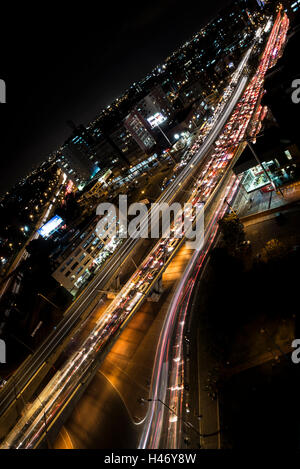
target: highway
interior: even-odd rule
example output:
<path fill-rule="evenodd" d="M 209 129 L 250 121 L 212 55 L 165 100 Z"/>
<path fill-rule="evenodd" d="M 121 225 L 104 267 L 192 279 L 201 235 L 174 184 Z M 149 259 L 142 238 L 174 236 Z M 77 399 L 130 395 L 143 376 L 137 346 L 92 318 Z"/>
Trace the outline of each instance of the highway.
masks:
<path fill-rule="evenodd" d="M 93 331 L 80 348 L 56 374 L 26 412 L 2 445 L 3 448 L 33 448 L 38 446 L 45 436 L 45 415 L 47 423 L 48 430 L 75 394 L 81 385 L 93 371 L 97 362 L 111 343 L 116 337 L 119 330 L 124 327 L 143 301 L 172 258 L 176 250 L 184 240 L 179 238 L 175 238 L 175 225 L 171 231 L 172 235 L 158 242 L 149 255 L 120 292 L 98 323 Z M 195 184 L 189 202 L 195 205 L 201 198 L 201 203 L 206 203 L 210 198 L 219 182 L 223 179 L 225 169 L 230 163 L 234 156 L 234 151 L 221 151 L 224 143 L 228 149 L 228 141 L 237 146 L 243 136 L 247 126 L 239 126 L 236 133 L 236 126 L 233 130 L 229 125 L 221 136 L 225 135 L 223 144 L 220 139 L 215 144 L 218 148 L 212 155 L 201 176 Z M 197 153 L 192 157 L 189 164 L 179 175 L 176 181 L 177 193 L 179 184 L 187 181 L 198 165 L 207 154 L 232 113 L 245 87 L 248 77 L 242 76 L 225 108 L 217 110 L 218 118 L 209 134 Z M 263 71 L 267 70 L 270 60 L 269 56 L 263 63 L 259 72 L 256 76 L 255 83 L 256 87 L 262 86 Z M 169 187 L 162 196 L 163 201 L 167 201 Z M 271 35 L 273 41 L 277 36 L 278 31 Z M 123 246 L 127 243 L 137 242 L 136 240 L 127 240 Z M 174 192 L 168 196 L 171 201 L 174 197 Z M 244 110 L 240 110 L 240 115 L 245 115 Z M 232 118 L 236 120 L 237 114 Z M 91 284 L 95 284 L 96 278 Z"/>
<path fill-rule="evenodd" d="M 227 211 L 228 207 L 225 203 L 225 198 L 229 203 L 238 187 L 239 183 L 235 176 L 226 179 L 224 189 L 216 207 L 210 211 L 210 217 L 205 230 L 205 242 L 200 254 L 195 250 L 178 285 L 172 302 L 168 311 L 158 344 L 154 366 L 150 394 L 150 403 L 143 431 L 139 445 L 140 449 L 169 448 L 177 449 L 181 447 L 181 432 L 186 416 L 184 404 L 185 386 L 184 355 L 183 351 L 186 325 L 189 305 L 196 280 L 214 242 L 218 229 L 218 221 Z"/>
<path fill-rule="evenodd" d="M 57 373 L 62 377 L 55 376 L 40 396 L 39 401 L 44 401 L 43 407 L 47 404 L 47 414 L 54 418 L 53 407 L 55 403 L 57 409 L 62 405 L 61 401 L 62 395 L 70 398 L 70 390 L 74 392 L 74 384 L 80 382 L 80 378 L 86 374 L 92 365 L 97 354 L 105 350 L 107 344 L 120 328 L 124 326 L 140 305 L 172 258 L 173 255 L 182 240 L 173 238 L 158 242 L 150 255 L 122 290 L 95 329 L 93 336 L 89 337 L 83 346 L 84 354 L 81 349 L 70 361 L 62 371 Z M 217 110 L 218 119 L 199 150 L 191 159 L 188 166 L 181 172 L 175 182 L 178 190 L 179 183 L 186 182 L 206 154 L 229 118 L 237 102 L 245 87 L 248 77 L 241 76 L 231 97 L 225 107 Z M 218 154 L 219 160 L 216 167 L 216 155 L 213 155 L 213 169 L 210 161 L 202 174 L 202 179 L 196 184 L 189 202 L 196 204 L 201 194 L 201 200 L 207 200 L 222 176 L 223 169 L 233 157 L 234 152 L 222 152 Z M 28 447 L 31 447 L 33 441 L 43 433 L 43 426 L 42 419 L 38 417 L 41 405 L 36 401 L 32 406 L 27 416 L 33 425 L 33 431 L 40 427 L 38 432 L 30 435 Z M 168 193 L 174 188 L 170 187 L 162 194 L 161 201 L 171 201 L 174 197 L 174 192 Z M 251 53 L 251 49 L 242 61 L 245 65 Z M 96 287 L 97 278 L 88 286 L 92 289 Z M 125 242 L 123 246 L 127 243 L 137 243 L 131 239 Z M 24 424 L 23 418 L 17 426 Z M 228 135 L 234 139 L 231 131 Z M 90 297 L 86 295 L 85 302 Z M 73 376 L 76 370 L 76 377 Z M 78 372 L 79 368 L 82 373 Z"/>
<path fill-rule="evenodd" d="M 35 447 L 44 431 L 43 408 L 46 409 L 47 419 L 52 420 L 66 400 L 75 392 L 84 376 L 88 373 L 95 360 L 96 356 L 104 352 L 107 345 L 120 327 L 124 325 L 139 306 L 149 292 L 175 252 L 174 240 L 165 239 L 163 244 L 160 240 L 151 252 L 166 257 L 166 263 L 162 266 L 160 261 L 154 263 L 151 255 L 146 259 L 142 266 L 143 273 L 136 273 L 123 288 L 93 333 L 84 344 L 79 352 L 75 354 L 67 364 L 53 378 L 14 429 L 8 439 L 4 442 L 4 447 L 11 446 L 11 436 L 13 440 L 13 447 Z M 58 327 L 58 333 L 53 335 L 50 339 L 33 358 L 19 378 L 18 389 L 22 389 L 43 364 L 45 360 L 56 348 L 62 339 L 74 326 L 75 318 L 79 318 L 83 310 L 94 299 L 97 294 L 96 290 L 106 283 L 112 271 L 116 271 L 122 262 L 122 256 L 126 258 L 138 241 L 134 239 L 128 239 L 123 243 L 121 253 L 104 267 L 104 271 L 94 279 L 80 297 L 80 302 L 76 302 L 62 327 Z M 250 49 L 244 58 L 232 85 L 232 96 L 228 91 L 228 102 L 224 100 L 216 112 L 215 123 L 208 130 L 208 135 L 188 164 L 177 177 L 173 185 L 168 187 L 161 197 L 160 201 L 170 203 L 181 189 L 180 185 L 188 182 L 197 169 L 198 165 L 207 154 L 232 112 L 246 85 L 248 77 L 241 75 L 251 53 Z M 1 403 L 1 411 L 14 400 L 13 383 Z M 15 444 L 15 435 L 20 435 L 21 440 L 20 444 Z M 143 285 L 148 285 L 147 289 L 142 292 L 137 289 Z M 197 188 L 194 189 L 192 201 L 197 195 Z M 25 428 L 30 427 L 25 432 L 27 436 L 23 440 L 25 421 Z M 182 240 L 178 238 L 178 246 Z"/>
<path fill-rule="evenodd" d="M 192 425 L 188 418 L 190 411 L 189 404 L 186 398 L 187 393 L 185 387 L 186 377 L 184 349 L 184 339 L 187 332 L 186 327 L 194 286 L 217 233 L 218 228 L 217 221 L 226 212 L 225 199 L 229 204 L 239 186 L 234 175 L 225 195 L 220 198 L 220 203 L 217 209 L 213 212 L 206 228 L 204 248 L 200 253 L 195 251 L 178 286 L 173 302 L 170 306 L 160 338 L 153 370 L 148 412 L 139 446 L 139 448 L 170 448 L 177 449 L 183 447 L 183 428 L 199 433 Z M 226 125 L 222 134 L 216 143 L 211 157 L 210 170 L 214 171 L 216 166 L 215 162 L 222 161 L 222 156 L 235 147 L 234 153 L 239 152 L 240 147 L 243 143 L 258 101 L 261 96 L 266 71 L 275 63 L 275 59 L 280 56 L 288 28 L 288 18 L 278 14 L 256 73 L 249 84 L 240 102 Z M 208 179 L 210 182 L 215 176 L 213 171 Z M 206 183 L 202 190 L 206 190 Z"/>
<path fill-rule="evenodd" d="M 48 338 L 37 350 L 17 371 L 1 391 L 0 415 L 2 415 L 15 399 L 15 395 L 20 393 L 45 364 L 48 359 L 78 323 L 84 311 L 100 296 L 97 290 L 101 290 L 117 272 L 123 262 L 129 257 L 141 240 L 129 238 L 122 243 L 120 247 L 97 274 L 80 296 L 70 307 L 62 320 Z M 224 93 L 226 97 L 215 111 L 214 119 L 207 126 L 205 139 L 200 138 L 199 149 L 191 158 L 188 164 L 162 194 L 156 202 L 165 202 L 170 204 L 180 192 L 191 180 L 203 158 L 207 154 L 232 112 L 245 86 L 248 78 L 242 74 L 251 54 L 252 47 L 247 52 L 233 76 L 230 84 Z M 151 210 L 141 223 L 141 228 L 147 224 L 152 214 Z"/>

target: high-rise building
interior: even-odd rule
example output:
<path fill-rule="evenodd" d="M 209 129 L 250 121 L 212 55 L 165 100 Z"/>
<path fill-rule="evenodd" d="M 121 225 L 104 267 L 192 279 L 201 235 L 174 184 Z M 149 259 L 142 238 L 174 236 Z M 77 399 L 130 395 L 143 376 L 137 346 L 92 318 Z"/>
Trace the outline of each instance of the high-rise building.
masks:
<path fill-rule="evenodd" d="M 131 134 L 129 130 L 123 125 L 119 125 L 110 135 L 111 140 L 115 143 L 129 162 L 131 166 L 132 165 L 146 158 L 145 152 L 138 144 Z"/>
<path fill-rule="evenodd" d="M 70 125 L 73 130 L 72 134 L 62 147 L 57 160 L 59 166 L 68 177 L 78 187 L 84 186 L 86 182 L 90 180 L 100 169 L 95 158 L 95 141 L 84 126 L 76 127 L 71 121 Z"/>
<path fill-rule="evenodd" d="M 127 128 L 124 126 L 122 121 L 118 123 L 115 123 L 110 129 L 106 129 L 105 134 L 103 132 L 96 124 L 91 131 L 94 136 L 96 141 L 95 152 L 95 156 L 101 168 L 108 167 L 106 168 L 121 167 L 128 167 L 133 164 L 144 159 L 146 155 L 144 150 L 140 147 Z"/>
<path fill-rule="evenodd" d="M 115 231 L 118 227 L 119 222 L 113 216 L 113 212 L 109 212 L 105 217 L 107 218 L 107 228 L 101 232 L 97 232 L 96 228 L 99 217 L 97 217 L 93 220 L 81 231 L 76 233 L 69 245 L 56 259 L 56 267 L 52 275 L 57 282 L 75 296 L 78 291 L 90 277 L 94 271 L 100 267 L 105 261 L 114 245 L 114 241 Z"/>
<path fill-rule="evenodd" d="M 67 176 L 72 180 L 74 184 L 78 187 L 82 185 L 89 179 L 92 174 L 94 165 L 90 162 L 87 155 L 80 150 L 72 142 L 68 142 L 70 143 L 64 145 L 57 161 L 58 165 Z"/>
<path fill-rule="evenodd" d="M 124 126 L 130 133 L 136 142 L 142 150 L 146 153 L 150 153 L 153 148 L 156 144 L 156 142 L 150 131 L 150 127 L 146 120 L 143 117 L 140 112 L 135 109 L 125 118 L 124 122 Z"/>
<path fill-rule="evenodd" d="M 96 142 L 94 150 L 94 158 L 98 163 L 101 169 L 108 168 L 112 168 L 117 165 L 120 165 L 120 163 L 128 163 L 124 161 L 124 156 L 116 145 L 113 145 L 111 139 L 107 138 L 107 135 L 103 135 L 105 134 L 96 127 L 89 130 L 94 137 Z"/>
<path fill-rule="evenodd" d="M 151 119 L 153 119 L 153 116 L 161 115 L 165 119 L 171 118 L 174 114 L 174 110 L 171 103 L 160 85 L 156 85 L 142 100 L 140 100 L 136 107 L 143 117 L 151 123 Z"/>

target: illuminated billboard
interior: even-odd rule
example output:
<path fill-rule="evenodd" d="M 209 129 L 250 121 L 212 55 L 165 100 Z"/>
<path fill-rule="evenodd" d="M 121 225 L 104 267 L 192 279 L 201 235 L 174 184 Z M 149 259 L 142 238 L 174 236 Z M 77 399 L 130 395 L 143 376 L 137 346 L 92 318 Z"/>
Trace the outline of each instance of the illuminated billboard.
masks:
<path fill-rule="evenodd" d="M 66 193 L 64 194 L 68 195 L 66 194 L 71 194 L 73 190 L 74 184 L 70 179 L 66 188 Z"/>
<path fill-rule="evenodd" d="M 64 223 L 63 219 L 57 215 L 56 215 L 51 219 L 44 225 L 38 230 L 38 234 L 42 236 L 42 237 L 46 239 L 47 238 L 59 227 Z"/>
<path fill-rule="evenodd" d="M 147 119 L 152 129 L 158 126 L 167 120 L 167 118 L 160 113 L 157 113 Z"/>
<path fill-rule="evenodd" d="M 112 173 L 111 169 L 109 169 L 97 180 L 100 182 L 106 182 L 106 181 Z"/>

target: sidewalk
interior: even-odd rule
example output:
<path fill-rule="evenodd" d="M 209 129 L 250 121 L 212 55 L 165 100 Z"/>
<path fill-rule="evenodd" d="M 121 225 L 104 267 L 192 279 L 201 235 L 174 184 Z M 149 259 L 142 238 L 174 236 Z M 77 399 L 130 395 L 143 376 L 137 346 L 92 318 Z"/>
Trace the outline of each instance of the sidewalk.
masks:
<path fill-rule="evenodd" d="M 248 195 L 242 187 L 241 187 L 234 201 L 233 208 L 241 218 L 247 216 L 284 206 L 300 199 L 300 181 L 281 188 L 283 195 L 275 191 L 264 193 L 258 190 Z"/>

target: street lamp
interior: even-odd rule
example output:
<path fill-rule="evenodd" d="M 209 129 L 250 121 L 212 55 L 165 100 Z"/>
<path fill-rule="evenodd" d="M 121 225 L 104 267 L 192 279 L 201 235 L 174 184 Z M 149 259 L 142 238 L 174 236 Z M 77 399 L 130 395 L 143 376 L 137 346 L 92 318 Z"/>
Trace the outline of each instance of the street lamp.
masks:
<path fill-rule="evenodd" d="M 154 399 L 152 398 L 144 399 L 146 398 L 141 398 L 141 401 L 144 402 L 159 402 L 163 405 L 177 417 L 177 419 L 181 420 L 186 426 L 194 430 L 198 435 L 198 436 L 203 438 L 208 437 L 214 436 L 220 433 L 221 432 L 221 428 L 217 431 L 209 434 L 201 434 L 190 422 L 184 421 L 186 420 L 182 417 L 178 417 L 178 416 L 175 411 L 159 398 Z"/>
<path fill-rule="evenodd" d="M 58 309 L 60 308 L 56 305 L 45 296 L 42 294 L 38 292 L 37 295 L 39 296 L 47 302 L 53 306 L 57 309 Z"/>
<path fill-rule="evenodd" d="M 172 145 L 169 139 L 165 133 L 162 129 L 158 123 L 156 126 L 160 131 L 170 146 L 172 146 Z"/>
<path fill-rule="evenodd" d="M 237 145 L 237 146 L 243 143 L 246 143 L 258 164 L 262 169 L 267 178 L 274 189 L 277 191 L 277 189 L 276 185 L 266 170 L 253 147 L 251 139 L 248 137 L 244 138 L 246 139 L 240 141 Z M 279 187 L 278 189 L 284 199 L 284 195 L 280 188 Z M 228 145 L 228 146 L 223 149 L 226 150 L 227 148 L 231 148 L 234 146 L 232 145 Z M 259 137 L 263 135 L 261 135 L 256 136 Z"/>
<path fill-rule="evenodd" d="M 224 201 L 224 203 L 226 203 L 234 214 L 237 216 L 238 216 L 236 212 L 233 208 L 231 204 L 228 202 L 227 198 L 225 198 Z"/>
<path fill-rule="evenodd" d="M 263 165 L 254 149 L 252 144 L 249 138 L 245 138 L 247 139 L 245 140 L 248 145 L 248 146 L 254 157 L 263 170 L 266 176 L 275 190 L 276 192 L 277 188 L 274 182 L 271 178 L 270 176 Z M 284 198 L 284 195 L 281 190 L 282 189 L 278 188 L 279 191 Z"/>
<path fill-rule="evenodd" d="M 40 403 L 42 407 L 43 411 L 44 422 L 45 426 L 45 430 L 46 438 L 48 449 L 50 449 L 50 446 L 48 438 L 48 430 L 46 414 L 45 407 L 38 394 L 36 394 L 36 396 Z"/>

